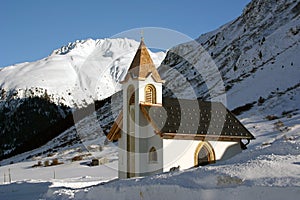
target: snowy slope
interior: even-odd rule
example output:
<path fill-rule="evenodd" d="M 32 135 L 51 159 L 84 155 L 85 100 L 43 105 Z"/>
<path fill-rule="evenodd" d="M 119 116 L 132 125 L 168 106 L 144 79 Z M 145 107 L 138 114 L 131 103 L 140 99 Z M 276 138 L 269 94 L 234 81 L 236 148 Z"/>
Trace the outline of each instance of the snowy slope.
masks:
<path fill-rule="evenodd" d="M 93 158 L 97 158 L 106 157 L 111 161 L 117 160 L 117 149 L 116 144 L 108 142 L 104 134 L 104 129 L 116 117 L 122 104 L 120 103 L 112 108 L 111 112 L 107 112 L 111 104 L 106 104 L 96 112 L 93 112 L 76 123 L 76 124 L 65 131 L 58 136 L 54 138 L 44 145 L 36 149 L 11 157 L 11 158 L 0 161 L 0 165 L 8 165 L 12 163 L 25 162 L 29 161 L 30 162 L 34 161 L 35 165 L 39 160 L 43 162 L 47 160 L 51 161 L 52 159 L 56 158 L 65 163 L 69 163 L 76 156 L 83 156 L 84 159 L 89 161 Z"/>
<path fill-rule="evenodd" d="M 110 159 L 109 163 L 96 167 L 90 167 L 85 164 L 90 158 L 75 162 L 64 160 L 65 164 L 59 166 L 32 168 L 38 159 L 52 159 L 45 156 L 37 157 L 33 160 L 0 167 L 8 178 L 9 168 L 12 175 L 13 183 L 0 185 L 0 195 L 1 199 L 44 199 L 148 199 L 152 198 L 163 199 L 251 199 L 297 199 L 300 194 L 300 178 L 299 174 L 300 166 L 300 137 L 299 133 L 300 115 L 296 114 L 292 118 L 284 117 L 280 118 L 285 127 L 277 127 L 276 122 L 252 116 L 243 121 L 251 132 L 255 132 L 257 139 L 250 144 L 247 150 L 229 160 L 211 165 L 178 172 L 160 174 L 143 178 L 136 178 L 128 180 L 116 180 L 117 172 L 117 161 L 112 159 L 117 155 L 111 156 L 116 148 L 110 144 L 104 147 L 105 155 Z M 66 157 L 88 153 L 75 151 L 71 149 L 60 151 L 60 155 L 67 153 Z M 94 156 L 98 154 L 93 151 L 90 151 Z M 48 148 L 47 145 L 40 149 Z M 258 111 L 254 108 L 253 112 Z"/>
<path fill-rule="evenodd" d="M 39 96 L 43 95 L 46 91 L 52 101 L 56 103 L 62 103 L 68 106 L 73 107 L 85 105 L 93 102 L 93 100 L 100 100 L 110 96 L 120 89 L 118 82 L 122 80 L 127 70 L 138 47 L 139 43 L 133 40 L 126 39 L 99 39 L 95 40 L 91 39 L 76 41 L 53 51 L 51 55 L 41 60 L 35 62 L 18 64 L 1 69 L 0 74 L 0 87 L 6 91 L 13 90 L 17 91 L 17 97 Z M 164 52 L 150 53 L 157 67 L 165 56 Z M 5 95 L 3 95 L 2 99 L 5 99 Z"/>
<path fill-rule="evenodd" d="M 266 99 L 270 96 L 277 96 L 282 93 L 299 88 L 300 78 L 300 64 L 297 52 L 300 50 L 300 30 L 299 1 L 285 0 L 277 1 L 270 0 L 266 1 L 252 1 L 244 10 L 242 15 L 238 18 L 214 31 L 205 34 L 199 37 L 196 42 L 192 42 L 176 46 L 168 52 L 163 64 L 171 67 L 168 70 L 160 69 L 161 77 L 167 80 L 165 87 L 172 91 L 177 93 L 182 97 L 212 99 L 224 94 L 224 88 L 226 92 L 227 101 L 223 101 L 227 106 L 231 110 L 249 103 L 256 101 L 261 97 Z M 183 80 L 187 84 L 176 84 Z M 182 76 L 175 76 L 176 72 Z"/>

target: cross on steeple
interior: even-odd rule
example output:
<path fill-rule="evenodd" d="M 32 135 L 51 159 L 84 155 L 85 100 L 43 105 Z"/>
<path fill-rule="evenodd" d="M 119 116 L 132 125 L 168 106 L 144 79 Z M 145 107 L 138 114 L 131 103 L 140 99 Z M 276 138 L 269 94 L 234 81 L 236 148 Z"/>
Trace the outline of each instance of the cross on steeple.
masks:
<path fill-rule="evenodd" d="M 142 28 L 140 32 L 141 36 L 141 41 L 144 41 L 144 30 Z"/>

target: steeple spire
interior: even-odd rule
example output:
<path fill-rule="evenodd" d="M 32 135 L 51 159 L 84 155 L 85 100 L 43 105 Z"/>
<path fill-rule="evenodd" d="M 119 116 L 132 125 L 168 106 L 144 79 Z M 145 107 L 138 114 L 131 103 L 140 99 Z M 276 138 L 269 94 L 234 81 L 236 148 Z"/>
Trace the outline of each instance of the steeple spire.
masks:
<path fill-rule="evenodd" d="M 164 82 L 161 78 L 156 68 L 144 42 L 144 38 L 142 36 L 141 39 L 140 44 L 132 62 L 129 68 L 124 80 L 121 83 L 127 82 L 130 76 L 133 79 L 144 80 L 150 75 L 151 75 L 155 82 L 159 82 L 162 83 Z"/>

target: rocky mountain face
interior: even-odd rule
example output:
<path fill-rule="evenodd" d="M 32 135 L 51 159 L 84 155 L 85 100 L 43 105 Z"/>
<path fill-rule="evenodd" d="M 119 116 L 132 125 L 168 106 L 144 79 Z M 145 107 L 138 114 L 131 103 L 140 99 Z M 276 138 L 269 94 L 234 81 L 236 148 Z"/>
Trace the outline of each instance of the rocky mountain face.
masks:
<path fill-rule="evenodd" d="M 269 116 L 282 117 L 287 116 L 294 120 L 293 116 L 299 114 L 300 90 L 300 60 L 298 55 L 300 50 L 300 0 L 253 0 L 244 10 L 241 16 L 214 31 L 202 35 L 194 41 L 176 46 L 169 50 L 158 71 L 166 82 L 164 86 L 164 96 L 172 96 L 178 98 L 201 98 L 206 100 L 221 101 L 241 119 L 248 119 L 252 116 Z M 81 41 L 54 51 L 51 56 L 40 61 L 33 65 L 25 63 L 5 68 L 0 72 L 2 108 L 6 105 L 8 95 L 12 99 L 29 94 L 49 97 L 51 101 L 61 106 L 66 105 L 73 107 L 88 107 L 82 111 L 74 115 L 79 123 L 64 132 L 74 135 L 81 134 L 94 138 L 107 132 L 121 108 L 121 93 L 114 89 L 114 85 L 123 77 L 127 70 L 124 63 L 130 63 L 138 43 L 126 40 L 118 44 L 111 40 Z M 32 79 L 30 83 L 19 92 L 17 88 L 22 83 L 12 76 L 17 71 L 28 72 L 24 78 Z M 56 75 L 57 70 L 61 72 L 67 71 L 67 76 L 71 76 L 68 82 L 60 82 L 61 78 Z M 38 79 L 39 85 L 35 83 L 30 74 L 43 74 L 43 78 Z M 99 43 L 105 44 L 100 52 L 101 58 L 98 51 L 93 53 L 95 45 Z M 95 63 L 99 61 L 110 67 L 103 69 L 95 68 Z M 159 63 L 163 54 L 151 54 L 155 62 Z M 102 72 L 104 79 L 96 82 L 91 80 L 98 80 L 94 76 Z M 41 65 L 48 69 L 47 73 L 40 73 Z M 67 89 L 62 85 L 70 83 L 74 89 Z M 132 52 L 129 56 L 118 49 Z M 15 88 L 12 93 L 6 88 Z M 77 74 L 81 72 L 79 77 L 69 74 Z M 75 144 L 83 141 L 75 139 Z M 93 46 L 86 49 L 85 44 Z M 72 94 L 78 90 L 77 97 Z M 0 133 L 8 136 L 10 132 Z M 48 85 L 42 85 L 44 81 Z M 58 86 L 53 82 L 59 82 Z M 21 75 L 16 74 L 20 79 Z M 4 127 L 9 125 L 4 123 Z M 87 64 L 83 64 L 87 60 Z"/>
<path fill-rule="evenodd" d="M 160 72 L 163 78 L 167 81 L 165 85 L 168 89 L 164 95 L 172 95 L 167 92 L 174 91 L 184 97 L 191 96 L 207 99 L 212 99 L 225 94 L 227 106 L 232 110 L 247 104 L 254 104 L 260 101 L 272 99 L 276 101 L 276 98 L 288 92 L 291 96 L 288 98 L 294 98 L 299 92 L 300 61 L 297 53 L 300 47 L 300 2 L 293 0 L 269 0 L 263 1 L 253 0 L 244 10 L 241 16 L 216 30 L 202 35 L 195 41 L 177 46 L 169 51 L 163 63 L 166 67 L 160 68 Z M 181 74 L 181 76 L 173 76 L 174 72 Z M 183 81 L 185 84 L 178 84 Z"/>

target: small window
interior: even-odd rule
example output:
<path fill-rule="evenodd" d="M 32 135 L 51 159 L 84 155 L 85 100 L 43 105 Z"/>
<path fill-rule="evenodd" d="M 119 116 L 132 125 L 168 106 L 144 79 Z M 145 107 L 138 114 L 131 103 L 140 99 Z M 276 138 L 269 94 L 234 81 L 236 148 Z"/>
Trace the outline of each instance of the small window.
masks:
<path fill-rule="evenodd" d="M 155 148 L 156 147 L 151 147 L 150 151 L 149 152 L 149 163 L 153 163 L 157 162 L 157 152 Z"/>
<path fill-rule="evenodd" d="M 148 84 L 145 88 L 145 102 L 148 103 L 155 104 L 156 102 L 156 90 L 154 86 L 150 84 Z"/>

